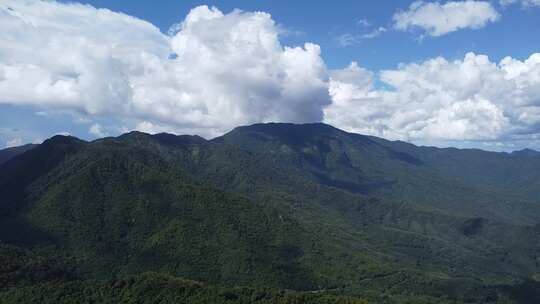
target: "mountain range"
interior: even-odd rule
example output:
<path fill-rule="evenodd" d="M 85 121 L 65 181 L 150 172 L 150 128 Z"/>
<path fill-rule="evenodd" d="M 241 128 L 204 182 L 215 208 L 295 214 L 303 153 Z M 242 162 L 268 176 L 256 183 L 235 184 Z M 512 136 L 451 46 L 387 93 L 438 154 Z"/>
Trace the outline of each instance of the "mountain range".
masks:
<path fill-rule="evenodd" d="M 41 144 L 0 150 L 0 261 L 0 303 L 87 303 L 480 303 L 540 303 L 540 152 L 529 150 L 506 153 L 467 149 L 425 147 L 346 132 L 325 124 L 283 124 L 271 123 L 239 127 L 220 137 L 210 140 L 195 136 L 133 132 L 89 142 L 68 136 L 54 136 Z"/>

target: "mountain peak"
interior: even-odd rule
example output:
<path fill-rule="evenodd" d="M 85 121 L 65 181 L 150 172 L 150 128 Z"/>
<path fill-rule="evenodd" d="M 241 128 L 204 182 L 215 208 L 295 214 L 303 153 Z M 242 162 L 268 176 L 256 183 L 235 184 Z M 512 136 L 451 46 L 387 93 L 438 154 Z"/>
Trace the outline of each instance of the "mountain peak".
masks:
<path fill-rule="evenodd" d="M 293 130 L 312 131 L 343 131 L 330 125 L 319 122 L 313 123 L 279 123 L 271 122 L 269 123 L 259 123 L 246 126 L 241 126 L 234 129 L 230 132 L 237 131 L 252 131 L 269 132 L 273 132 L 285 130 L 289 131 Z"/>
<path fill-rule="evenodd" d="M 307 123 L 303 124 L 287 123 L 259 123 L 247 126 L 241 126 L 236 128 L 222 136 L 214 139 L 214 140 L 219 142 L 228 139 L 239 137 L 254 137 L 258 139 L 273 140 L 279 140 L 289 144 L 296 144 L 310 140 L 321 136 L 330 135 L 347 134 L 346 132 L 329 125 L 322 123 Z"/>
<path fill-rule="evenodd" d="M 69 135 L 54 135 L 54 136 L 48 139 L 43 142 L 43 145 L 54 144 L 67 144 L 80 143 L 84 143 L 85 141 L 73 136 Z"/>
<path fill-rule="evenodd" d="M 151 136 L 150 134 L 143 132 L 134 130 L 123 134 L 117 137 L 120 138 L 134 138 L 143 137 L 147 137 Z"/>
<path fill-rule="evenodd" d="M 178 135 L 167 133 L 159 133 L 151 136 L 156 139 L 160 142 L 164 144 L 174 145 L 195 144 L 202 144 L 208 142 L 203 138 L 197 135 Z"/>

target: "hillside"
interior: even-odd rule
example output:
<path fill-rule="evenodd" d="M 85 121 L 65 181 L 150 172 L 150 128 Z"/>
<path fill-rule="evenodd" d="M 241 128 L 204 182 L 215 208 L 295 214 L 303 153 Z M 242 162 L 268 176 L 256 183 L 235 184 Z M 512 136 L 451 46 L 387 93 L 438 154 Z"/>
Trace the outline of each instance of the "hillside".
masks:
<path fill-rule="evenodd" d="M 403 142 L 393 142 L 378 138 L 348 133 L 324 124 L 309 124 L 297 126 L 286 124 L 261 124 L 248 127 L 240 127 L 214 141 L 233 144 L 247 150 L 266 155 L 287 166 L 293 167 L 309 178 L 319 183 L 351 192 L 419 205 L 428 208 L 435 208 L 455 214 L 490 218 L 510 223 L 520 224 L 527 223 L 531 225 L 540 222 L 540 206 L 537 202 L 537 189 L 540 185 L 540 153 L 513 154 L 488 152 L 476 150 L 442 149 L 427 147 L 419 147 Z"/>
<path fill-rule="evenodd" d="M 255 297 L 263 303 L 350 303 L 366 301 L 370 303 L 537 303 L 540 277 L 540 203 L 537 199 L 540 185 L 540 155 L 533 151 L 506 153 L 422 147 L 349 133 L 324 124 L 260 124 L 238 128 L 223 136 L 209 141 L 196 136 L 152 135 L 136 132 L 89 142 L 59 135 L 0 164 L 0 236 L 2 258 L 10 265 L 0 269 L 0 297 L 13 303 L 45 297 L 51 304 L 57 297 L 80 300 L 81 294 L 95 294 L 97 302 L 117 302 L 141 296 L 140 289 L 153 290 L 159 286 L 168 286 L 156 296 L 166 301 L 249 303 Z M 192 290 L 187 295 L 177 290 Z M 54 288 L 55 296 L 46 296 Z"/>
<path fill-rule="evenodd" d="M 7 148 L 2 150 L 0 150 L 0 164 L 2 164 L 6 162 L 12 158 L 36 147 L 37 145 L 33 144 L 29 144 L 27 145 L 23 145 L 23 146 Z"/>

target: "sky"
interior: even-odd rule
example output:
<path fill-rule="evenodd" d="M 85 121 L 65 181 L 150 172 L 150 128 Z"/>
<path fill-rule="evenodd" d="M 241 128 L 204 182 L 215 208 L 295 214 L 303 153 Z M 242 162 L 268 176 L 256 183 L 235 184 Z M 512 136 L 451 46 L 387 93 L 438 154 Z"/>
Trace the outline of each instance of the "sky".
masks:
<path fill-rule="evenodd" d="M 54 134 L 68 134 L 89 140 L 136 130 L 151 133 L 197 134 L 209 138 L 221 135 L 237 126 L 262 122 L 327 123 L 347 131 L 425 145 L 507 151 L 529 148 L 540 150 L 540 38 L 540 0 L 452 1 L 184 1 L 176 0 L 150 1 L 116 0 L 66 1 L 0 0 L 0 148 L 40 142 Z"/>

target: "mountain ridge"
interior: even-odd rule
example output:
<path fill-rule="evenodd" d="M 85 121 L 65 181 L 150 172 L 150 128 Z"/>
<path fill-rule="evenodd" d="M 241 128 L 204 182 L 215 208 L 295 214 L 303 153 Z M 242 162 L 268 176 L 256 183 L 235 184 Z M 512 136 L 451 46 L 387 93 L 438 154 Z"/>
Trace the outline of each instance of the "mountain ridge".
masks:
<path fill-rule="evenodd" d="M 540 206 L 535 199 L 536 158 L 493 154 L 489 158 L 476 156 L 478 152 L 430 149 L 386 141 L 378 142 L 371 137 L 350 133 L 322 124 L 301 125 L 265 124 L 238 128 L 216 139 L 208 140 L 195 136 L 153 135 L 137 132 L 87 142 L 70 137 L 56 136 L 0 165 L 0 241 L 44 257 L 46 262 L 56 260 L 71 271 L 61 277 L 74 277 L 80 280 L 118 280 L 148 272 L 156 272 L 227 287 L 245 286 L 303 290 L 337 290 L 339 294 L 359 297 L 378 303 L 416 303 L 422 299 L 423 303 L 486 303 L 486 299 L 513 299 L 522 304 L 508 290 L 524 293 L 540 276 Z M 510 184 L 498 172 L 506 172 L 505 176 L 524 175 Z"/>
<path fill-rule="evenodd" d="M 81 139 L 71 135 L 55 135 L 48 139 L 57 138 L 74 138 L 82 141 L 89 142 L 98 141 L 107 138 L 115 138 L 137 134 L 152 136 L 174 138 L 174 137 L 187 139 L 191 137 L 194 141 L 203 142 L 207 142 L 218 141 L 229 133 L 244 129 L 251 129 L 263 126 L 281 126 L 285 127 L 312 126 L 317 126 L 323 129 L 338 131 L 355 136 L 360 136 L 388 143 L 403 144 L 413 146 L 417 148 L 434 149 L 441 150 L 474 151 L 498 154 L 512 154 L 519 155 L 540 156 L 540 151 L 529 148 L 524 148 L 519 150 L 509 151 L 493 151 L 476 148 L 441 147 L 425 145 L 417 145 L 408 141 L 398 140 L 391 140 L 380 137 L 345 131 L 329 124 L 319 122 L 315 123 L 283 123 L 272 122 L 268 123 L 257 123 L 249 125 L 235 127 L 227 133 L 208 139 L 206 139 L 198 135 L 191 135 L 165 132 L 155 133 L 148 133 L 140 131 L 133 131 L 121 134 L 115 137 L 108 137 L 98 138 L 90 141 Z M 20 146 L 0 149 L 0 151 L 6 151 L 26 147 L 22 150 L 30 149 L 39 145 L 40 144 L 25 144 Z"/>

